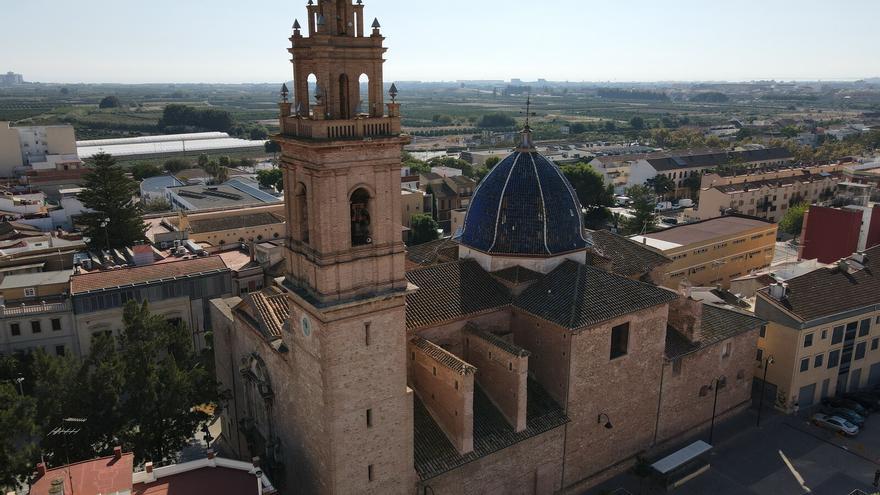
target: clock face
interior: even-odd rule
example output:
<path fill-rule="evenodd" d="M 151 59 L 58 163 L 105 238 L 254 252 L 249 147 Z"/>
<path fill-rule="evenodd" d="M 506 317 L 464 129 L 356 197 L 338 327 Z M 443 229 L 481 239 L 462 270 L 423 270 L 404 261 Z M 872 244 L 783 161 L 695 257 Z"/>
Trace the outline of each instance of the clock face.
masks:
<path fill-rule="evenodd" d="M 301 321 L 301 327 L 303 335 L 306 337 L 310 336 L 311 330 L 311 323 L 308 317 L 304 315 L 303 314 Z"/>

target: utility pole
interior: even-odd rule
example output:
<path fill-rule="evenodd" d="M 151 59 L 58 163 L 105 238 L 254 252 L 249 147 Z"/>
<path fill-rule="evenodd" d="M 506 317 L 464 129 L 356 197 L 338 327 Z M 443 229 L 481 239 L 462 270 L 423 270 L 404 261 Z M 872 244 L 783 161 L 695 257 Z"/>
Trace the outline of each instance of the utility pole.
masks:
<path fill-rule="evenodd" d="M 709 439 L 708 444 L 713 445 L 714 424 L 715 422 L 717 404 L 718 392 L 721 387 L 724 386 L 725 380 L 723 377 L 718 377 L 714 379 L 712 387 L 714 388 L 714 394 L 713 407 L 711 421 L 710 426 Z"/>
<path fill-rule="evenodd" d="M 769 365 L 773 364 L 773 356 L 768 356 L 765 360 L 762 384 L 761 391 L 759 399 L 759 403 L 756 427 L 760 427 L 761 416 L 766 385 L 767 375 Z"/>

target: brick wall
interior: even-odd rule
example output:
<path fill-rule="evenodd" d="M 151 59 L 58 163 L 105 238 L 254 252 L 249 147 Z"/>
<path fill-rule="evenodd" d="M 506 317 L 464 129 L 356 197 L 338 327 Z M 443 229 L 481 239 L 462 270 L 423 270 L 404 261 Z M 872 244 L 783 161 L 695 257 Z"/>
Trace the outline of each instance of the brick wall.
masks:
<path fill-rule="evenodd" d="M 530 352 L 529 361 L 529 372 L 559 404 L 565 407 L 567 395 L 566 391 L 569 380 L 569 356 L 571 332 L 556 325 L 535 317 L 516 308 L 511 318 L 511 325 L 514 335 L 514 343 Z"/>
<path fill-rule="evenodd" d="M 594 475 L 603 469 L 635 455 L 651 444 L 655 427 L 666 332 L 667 305 L 659 305 L 579 331 L 572 336 L 571 362 L 571 379 L 566 410 L 570 420 L 566 443 L 564 485 L 567 486 Z M 611 329 L 616 325 L 629 322 L 628 350 L 626 355 L 610 360 Z M 610 430 L 604 427 L 605 417 L 599 424 L 598 416 L 606 413 L 613 426 Z"/>
<path fill-rule="evenodd" d="M 683 434 L 692 428 L 711 420 L 714 390 L 708 390 L 716 377 L 726 377 L 726 386 L 718 390 L 718 401 L 715 414 L 721 414 L 750 399 L 757 343 L 757 328 L 732 338 L 701 349 L 694 353 L 679 358 L 681 364 L 668 363 L 663 370 L 663 383 L 657 437 L 658 442 Z M 726 342 L 732 343 L 730 357 L 723 357 L 723 347 Z M 701 389 L 705 394 L 701 396 Z"/>
<path fill-rule="evenodd" d="M 506 348 L 499 347 L 491 338 L 487 338 L 485 331 L 470 327 L 465 330 L 465 345 L 464 360 L 477 367 L 476 380 L 491 401 L 499 410 L 511 426 L 518 432 L 526 428 L 528 356 L 527 352 L 512 352 Z"/>
<path fill-rule="evenodd" d="M 409 363 L 408 370 L 411 387 L 419 396 L 432 417 L 460 453 L 464 454 L 473 451 L 473 409 L 474 375 L 473 367 L 438 346 L 423 339 L 417 337 L 408 344 Z M 437 353 L 456 363 L 458 369 L 454 369 L 436 357 Z M 413 342 L 417 339 L 422 342 L 422 347 Z"/>

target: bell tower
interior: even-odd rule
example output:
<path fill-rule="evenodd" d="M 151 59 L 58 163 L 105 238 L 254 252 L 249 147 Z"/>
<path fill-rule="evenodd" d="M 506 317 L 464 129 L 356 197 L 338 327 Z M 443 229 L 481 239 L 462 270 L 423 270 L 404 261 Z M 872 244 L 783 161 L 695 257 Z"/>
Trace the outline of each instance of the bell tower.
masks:
<path fill-rule="evenodd" d="M 289 356 L 291 370 L 282 427 L 292 446 L 293 471 L 289 474 L 297 493 L 347 494 L 352 493 L 410 493 L 414 488 L 412 392 L 406 385 L 405 295 L 411 289 L 405 277 L 405 248 L 401 236 L 400 203 L 401 150 L 410 138 L 402 134 L 396 88 L 391 84 L 389 104 L 383 101 L 384 38 L 375 19 L 368 34 L 364 29 L 364 8 L 360 0 L 308 0 L 306 30 L 295 20 L 289 48 L 293 65 L 293 95 L 283 85 L 280 105 L 280 133 L 271 138 L 280 144 L 287 218 L 285 288 L 289 300 L 291 345 Z"/>

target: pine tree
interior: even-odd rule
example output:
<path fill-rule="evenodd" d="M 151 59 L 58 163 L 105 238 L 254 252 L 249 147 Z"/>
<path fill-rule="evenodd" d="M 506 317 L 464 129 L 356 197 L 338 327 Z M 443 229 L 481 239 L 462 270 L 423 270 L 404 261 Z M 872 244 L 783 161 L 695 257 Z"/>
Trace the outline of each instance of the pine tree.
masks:
<path fill-rule="evenodd" d="M 158 315 L 150 314 L 146 302 L 142 304 L 129 300 L 124 309 L 125 330 L 122 339 L 122 356 L 125 363 L 125 378 L 126 400 L 124 412 L 131 425 L 125 433 L 126 444 L 131 445 L 137 461 L 148 459 L 159 462 L 173 457 L 208 416 L 198 406 L 217 402 L 217 387 L 209 372 L 202 365 L 198 355 L 194 352 L 190 333 L 185 325 L 170 323 Z"/>
<path fill-rule="evenodd" d="M 89 247 L 94 249 L 119 248 L 129 247 L 144 239 L 144 235 L 147 227 L 143 221 L 138 203 L 133 200 L 138 188 L 137 183 L 128 178 L 112 156 L 103 152 L 94 156 L 94 164 L 92 169 L 84 178 L 84 190 L 77 196 L 83 205 L 92 211 L 81 216 L 80 221 L 84 226 L 84 235 L 89 238 Z"/>
<path fill-rule="evenodd" d="M 15 490 L 19 482 L 23 481 L 31 471 L 33 467 L 32 461 L 36 456 L 37 451 L 34 436 L 36 432 L 36 425 L 34 421 L 35 411 L 35 404 L 33 398 L 22 396 L 14 384 L 7 382 L 0 382 L 0 491 Z"/>

